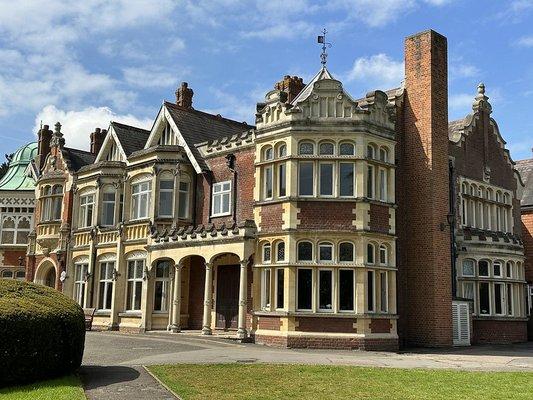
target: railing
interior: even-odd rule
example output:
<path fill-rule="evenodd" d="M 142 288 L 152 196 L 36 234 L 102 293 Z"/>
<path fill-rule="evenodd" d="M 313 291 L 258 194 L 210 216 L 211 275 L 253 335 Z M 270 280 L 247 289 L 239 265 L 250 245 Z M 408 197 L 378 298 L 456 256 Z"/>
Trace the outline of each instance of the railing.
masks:
<path fill-rule="evenodd" d="M 90 244 L 91 240 L 91 234 L 88 230 L 84 232 L 79 232 L 74 234 L 74 246 L 76 247 L 83 246 L 87 246 Z"/>
<path fill-rule="evenodd" d="M 145 222 L 140 224 L 130 225 L 125 227 L 125 239 L 128 240 L 146 239 L 148 236 L 148 224 Z"/>
<path fill-rule="evenodd" d="M 106 231 L 104 232 L 99 232 L 97 236 L 97 240 L 98 244 L 116 243 L 118 238 L 118 232 L 116 231 Z"/>
<path fill-rule="evenodd" d="M 52 222 L 48 223 L 43 223 L 38 225 L 37 230 L 37 237 L 42 236 L 54 236 L 59 235 L 60 231 L 60 227 L 61 223 L 59 222 Z"/>

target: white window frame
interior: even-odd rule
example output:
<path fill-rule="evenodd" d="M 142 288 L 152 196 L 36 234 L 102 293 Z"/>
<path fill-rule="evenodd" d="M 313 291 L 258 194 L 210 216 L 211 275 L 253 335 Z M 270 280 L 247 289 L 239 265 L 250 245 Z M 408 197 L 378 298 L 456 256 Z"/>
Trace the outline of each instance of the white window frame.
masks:
<path fill-rule="evenodd" d="M 95 195 L 94 191 L 89 193 L 85 193 L 79 196 L 79 214 L 78 223 L 80 228 L 89 227 L 93 225 L 94 216 L 95 212 Z M 89 209 L 90 211 L 90 219 L 89 216 Z"/>
<path fill-rule="evenodd" d="M 191 182 L 187 180 L 180 180 L 178 186 L 178 198 L 179 202 L 178 207 L 178 218 L 183 219 L 190 219 L 190 194 Z M 183 200 L 185 200 L 185 212 L 182 212 L 182 208 Z M 182 189 L 182 184 L 186 185 L 187 189 Z"/>
<path fill-rule="evenodd" d="M 83 309 L 85 306 L 85 293 L 87 289 L 87 279 L 88 267 L 89 267 L 87 262 L 78 262 L 74 264 L 74 299 Z"/>
<path fill-rule="evenodd" d="M 171 280 L 170 276 L 172 267 L 172 263 L 168 260 L 162 260 L 155 265 L 153 274 L 154 276 L 154 281 L 153 304 L 153 311 L 156 313 L 168 313 L 170 304 L 170 300 L 171 296 L 170 287 Z M 156 288 L 157 282 L 162 282 L 161 309 L 156 309 L 155 304 Z M 164 262 L 168 263 L 168 276 L 158 277 L 157 274 L 157 269 L 159 265 Z"/>
<path fill-rule="evenodd" d="M 174 211 L 174 202 L 175 198 L 174 194 L 175 186 L 175 181 L 174 177 L 167 173 L 167 174 L 161 176 L 158 183 L 158 190 L 159 188 L 158 197 L 158 217 L 171 218 L 174 216 L 175 209 Z M 162 213 L 162 193 L 170 194 L 170 213 Z M 172 182 L 172 188 L 162 188 L 161 185 L 164 182 Z"/>
<path fill-rule="evenodd" d="M 333 263 L 335 259 L 335 247 L 333 243 L 329 242 L 319 242 L 318 246 L 317 247 L 317 259 L 319 263 Z M 331 259 L 329 260 L 325 260 L 321 258 L 320 251 L 322 247 L 327 247 L 331 249 Z"/>
<path fill-rule="evenodd" d="M 152 184 L 151 180 L 144 180 L 137 183 L 131 185 L 131 214 L 132 220 L 139 220 L 149 218 L 150 216 L 151 198 Z M 145 215 L 141 215 L 142 209 L 141 205 L 143 196 L 146 196 L 146 206 Z M 134 199 L 138 200 L 135 208 L 135 206 Z M 139 192 L 135 192 L 135 188 L 139 188 Z M 143 185 L 147 185 L 146 188 L 143 189 Z"/>
<path fill-rule="evenodd" d="M 108 298 L 108 296 L 113 297 L 113 288 L 114 284 L 113 275 L 115 268 L 115 261 L 101 261 L 99 264 L 99 289 L 98 306 L 100 310 L 110 311 L 112 308 L 105 308 Z M 108 277 L 107 273 L 110 268 L 111 270 L 111 277 Z M 102 279 L 102 270 L 104 267 L 106 271 Z M 100 304 L 100 294 L 102 299 L 102 304 Z M 103 293 L 101 293 L 102 289 L 102 282 L 103 284 Z"/>
<path fill-rule="evenodd" d="M 127 268 L 126 275 L 127 273 L 126 302 L 126 311 L 134 313 L 140 312 L 142 307 L 142 290 L 144 270 L 146 261 L 144 258 L 134 258 L 127 260 Z M 141 299 L 139 299 L 139 309 L 134 308 L 137 299 L 135 287 L 139 284 L 141 285 Z M 129 269 L 130 263 L 134 263 L 134 276 L 132 277 L 129 276 Z M 140 268 L 140 277 L 136 276 L 135 272 L 138 272 L 138 268 Z M 130 283 L 132 283 L 132 289 L 131 293 L 128 293 Z M 128 295 L 131 295 L 131 307 L 128 307 L 128 303 L 130 299 Z"/>
<path fill-rule="evenodd" d="M 106 185 L 102 192 L 102 218 L 101 220 L 102 226 L 114 226 L 116 219 L 116 213 L 117 193 L 116 189 L 109 185 Z M 112 222 L 109 224 L 105 217 L 107 212 L 107 206 L 112 204 L 112 212 L 111 214 L 112 218 Z M 113 201 L 104 199 L 106 194 L 113 194 Z"/>
<path fill-rule="evenodd" d="M 232 211 L 232 180 L 226 180 L 228 181 L 218 182 L 213 184 L 212 202 L 212 212 L 211 216 L 214 217 L 224 216 L 231 215 Z M 220 196 L 220 210 L 216 213 L 215 206 L 215 199 Z M 228 196 L 228 209 L 226 212 L 224 209 L 224 196 Z M 224 185 L 229 185 L 229 189 L 224 189 Z"/>
<path fill-rule="evenodd" d="M 272 304 L 271 290 L 272 274 L 272 268 L 263 268 L 261 271 L 261 309 L 265 311 L 270 311 Z"/>

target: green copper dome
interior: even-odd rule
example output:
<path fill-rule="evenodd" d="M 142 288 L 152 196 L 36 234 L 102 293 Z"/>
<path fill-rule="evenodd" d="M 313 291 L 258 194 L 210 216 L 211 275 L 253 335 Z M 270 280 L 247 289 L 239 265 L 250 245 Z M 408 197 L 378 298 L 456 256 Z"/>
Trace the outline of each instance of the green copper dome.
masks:
<path fill-rule="evenodd" d="M 27 168 L 29 164 L 37 154 L 37 142 L 32 142 L 21 147 L 14 153 L 6 173 L 0 181 L 0 190 L 33 190 L 35 186 L 34 180 L 27 173 Z"/>

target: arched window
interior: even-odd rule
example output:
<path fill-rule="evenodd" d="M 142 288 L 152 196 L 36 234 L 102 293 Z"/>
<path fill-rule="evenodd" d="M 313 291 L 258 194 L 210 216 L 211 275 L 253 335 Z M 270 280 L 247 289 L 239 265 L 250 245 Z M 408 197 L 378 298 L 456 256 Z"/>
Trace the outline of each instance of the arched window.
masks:
<path fill-rule="evenodd" d="M 388 263 L 388 254 L 387 247 L 384 245 L 380 245 L 379 248 L 379 261 L 380 265 L 387 265 Z"/>
<path fill-rule="evenodd" d="M 304 242 L 299 242 L 297 248 L 297 257 L 298 261 L 312 261 L 313 259 L 313 247 L 312 243 L 307 241 L 302 241 Z"/>
<path fill-rule="evenodd" d="M 471 185 L 470 188 L 470 194 L 471 196 L 475 196 L 477 191 L 477 186 L 475 185 Z"/>
<path fill-rule="evenodd" d="M 344 142 L 340 144 L 339 150 L 339 154 L 342 155 L 354 155 L 355 153 L 355 148 L 353 144 L 349 142 Z"/>
<path fill-rule="evenodd" d="M 475 261 L 471 259 L 465 259 L 464 261 L 463 259 L 462 272 L 462 276 L 474 277 L 475 273 Z"/>
<path fill-rule="evenodd" d="M 299 154 L 302 155 L 313 155 L 314 153 L 314 144 L 311 142 L 305 141 L 299 143 Z"/>
<path fill-rule="evenodd" d="M 188 174 L 181 174 L 180 179 L 179 185 L 178 202 L 178 217 L 182 219 L 190 219 L 190 212 L 191 180 Z"/>
<path fill-rule="evenodd" d="M 87 193 L 89 194 L 80 195 L 80 203 L 79 216 L 78 227 L 87 227 L 92 226 L 93 222 L 92 223 L 93 218 L 94 202 L 94 193 Z"/>
<path fill-rule="evenodd" d="M 285 244 L 283 241 L 279 241 L 276 246 L 276 258 L 278 262 L 281 262 L 285 261 Z"/>
<path fill-rule="evenodd" d="M 287 154 L 287 147 L 285 143 L 282 143 L 278 145 L 278 149 L 277 154 L 278 152 L 278 157 L 285 157 Z"/>
<path fill-rule="evenodd" d="M 343 242 L 339 244 L 339 262 L 353 262 L 354 260 L 354 247 L 353 243 L 349 242 Z"/>
<path fill-rule="evenodd" d="M 461 188 L 462 188 L 461 192 L 464 194 L 468 194 L 468 184 L 465 182 L 463 182 Z"/>
<path fill-rule="evenodd" d="M 271 261 L 271 244 L 267 242 L 268 243 L 264 243 L 262 247 L 262 259 L 263 263 L 270 263 Z"/>
<path fill-rule="evenodd" d="M 271 160 L 274 158 L 273 154 L 273 150 L 272 146 L 265 146 L 263 149 L 263 160 Z"/>
<path fill-rule="evenodd" d="M 376 149 L 375 151 L 375 146 L 371 144 L 370 144 L 368 145 L 367 146 L 367 158 L 374 159 L 375 159 Z"/>
<path fill-rule="evenodd" d="M 490 188 L 488 188 L 486 193 L 488 201 L 489 200 L 493 200 L 494 196 L 493 198 L 493 190 Z"/>
<path fill-rule="evenodd" d="M 508 193 L 505 193 L 503 197 L 503 202 L 506 204 L 510 204 L 510 197 Z"/>
<path fill-rule="evenodd" d="M 9 270 L 6 270 L 2 271 L 2 278 L 7 279 L 12 279 L 13 277 L 13 272 Z"/>
<path fill-rule="evenodd" d="M 367 263 L 370 264 L 374 264 L 375 262 L 375 248 L 374 244 L 370 243 L 368 243 L 367 246 Z"/>
<path fill-rule="evenodd" d="M 480 260 L 478 263 L 478 275 L 482 277 L 489 277 L 489 262 L 486 260 Z"/>
<path fill-rule="evenodd" d="M 163 261 L 159 261 L 156 265 L 155 272 L 155 279 L 154 302 L 154 311 L 168 311 L 170 293 L 169 289 L 170 285 L 170 273 L 171 263 L 168 259 Z"/>
<path fill-rule="evenodd" d="M 381 147 L 379 153 L 379 155 L 380 161 L 387 162 L 389 161 L 389 152 L 387 148 L 383 147 Z"/>
<path fill-rule="evenodd" d="M 318 260 L 321 262 L 333 262 L 333 244 L 328 242 L 320 242 L 318 246 Z"/>
<path fill-rule="evenodd" d="M 319 154 L 322 155 L 334 155 L 334 146 L 332 143 L 328 142 L 321 142 L 319 146 Z"/>
<path fill-rule="evenodd" d="M 115 225 L 115 218 L 116 196 L 116 189 L 111 185 L 107 185 L 103 187 L 102 200 L 102 226 L 111 226 Z"/>
<path fill-rule="evenodd" d="M 158 215 L 161 217 L 165 217 L 169 218 L 173 217 L 174 199 L 174 176 L 169 172 L 165 172 L 160 175 L 159 180 L 159 189 L 158 194 L 159 198 L 158 211 Z"/>
<path fill-rule="evenodd" d="M 30 230 L 30 217 L 19 217 L 18 224 L 17 223 L 16 242 L 19 244 L 27 244 L 28 242 L 28 237 Z"/>
<path fill-rule="evenodd" d="M 1 242 L 4 244 L 14 244 L 15 242 L 15 234 L 16 230 L 15 221 L 14 217 L 10 216 L 6 217 L 4 217 L 4 219 L 2 223 L 2 238 Z"/>
<path fill-rule="evenodd" d="M 20 280 L 25 280 L 25 271 L 23 270 L 20 270 L 16 271 L 15 275 L 15 279 Z"/>
<path fill-rule="evenodd" d="M 513 278 L 514 274 L 513 273 L 513 262 L 509 261 L 506 264 L 506 277 L 509 278 Z"/>

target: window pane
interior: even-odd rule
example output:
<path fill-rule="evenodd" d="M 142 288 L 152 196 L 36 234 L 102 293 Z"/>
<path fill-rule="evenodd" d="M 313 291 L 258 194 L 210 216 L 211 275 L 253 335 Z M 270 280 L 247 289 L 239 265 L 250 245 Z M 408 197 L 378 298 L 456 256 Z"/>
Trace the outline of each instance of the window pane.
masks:
<path fill-rule="evenodd" d="M 513 315 L 513 288 L 512 284 L 507 284 L 507 314 L 509 315 Z"/>
<path fill-rule="evenodd" d="M 266 167 L 264 171 L 265 175 L 264 178 L 265 190 L 264 194 L 265 198 L 272 198 L 273 194 L 272 179 L 272 167 Z"/>
<path fill-rule="evenodd" d="M 501 276 L 501 263 L 497 262 L 494 262 L 493 267 L 494 276 Z"/>
<path fill-rule="evenodd" d="M 354 148 L 353 144 L 349 143 L 342 143 L 340 146 L 340 155 L 354 155 Z"/>
<path fill-rule="evenodd" d="M 321 270 L 319 273 L 319 308 L 325 310 L 332 310 L 332 271 Z"/>
<path fill-rule="evenodd" d="M 299 154 L 302 155 L 312 155 L 314 152 L 314 147 L 313 143 L 305 142 L 299 144 Z"/>
<path fill-rule="evenodd" d="M 369 166 L 368 168 L 367 179 L 367 197 L 372 198 L 373 198 L 374 190 L 374 170 L 372 166 Z"/>
<path fill-rule="evenodd" d="M 463 297 L 469 299 L 474 299 L 474 283 L 472 282 L 464 282 L 463 285 Z"/>
<path fill-rule="evenodd" d="M 305 196 L 312 196 L 314 191 L 313 190 L 313 162 L 301 162 L 299 166 L 299 194 Z"/>
<path fill-rule="evenodd" d="M 158 311 L 162 311 L 163 287 L 163 281 L 156 281 L 155 283 L 154 304 L 154 310 Z"/>
<path fill-rule="evenodd" d="M 340 310 L 349 311 L 354 311 L 354 270 L 339 270 L 339 306 Z"/>
<path fill-rule="evenodd" d="M 298 244 L 298 260 L 301 261 L 312 261 L 312 244 L 309 242 L 302 242 Z"/>
<path fill-rule="evenodd" d="M 103 212 L 102 221 L 103 225 L 108 226 L 114 225 L 114 215 L 115 205 L 114 201 L 112 202 L 104 202 L 103 205 Z"/>
<path fill-rule="evenodd" d="M 320 164 L 320 194 L 329 196 L 333 195 L 333 164 Z"/>
<path fill-rule="evenodd" d="M 276 308 L 283 308 L 284 306 L 284 270 L 282 269 L 277 269 L 277 289 Z"/>
<path fill-rule="evenodd" d="M 387 312 L 388 308 L 388 303 L 387 282 L 387 274 L 386 272 L 382 272 L 381 274 L 380 272 L 380 289 L 381 295 L 380 300 L 381 298 L 381 311 L 383 312 Z"/>
<path fill-rule="evenodd" d="M 368 311 L 374 311 L 374 272 L 372 271 L 368 271 L 367 274 L 368 279 L 367 288 L 367 293 Z"/>
<path fill-rule="evenodd" d="M 226 193 L 222 195 L 222 212 L 225 213 L 229 213 L 230 211 L 230 195 L 227 193 Z"/>
<path fill-rule="evenodd" d="M 494 285 L 495 305 L 495 313 L 498 314 L 503 314 L 503 284 L 496 284 Z"/>
<path fill-rule="evenodd" d="M 14 231 L 2 231 L 2 243 L 5 243 L 10 244 L 14 243 Z"/>
<path fill-rule="evenodd" d="M 463 276 L 474 276 L 474 261 L 472 260 L 464 260 L 463 263 Z"/>
<path fill-rule="evenodd" d="M 297 304 L 298 309 L 312 309 L 312 269 L 298 269 L 298 306 Z"/>
<path fill-rule="evenodd" d="M 28 242 L 28 236 L 29 232 L 27 231 L 17 231 L 17 243 L 20 244 L 27 244 Z"/>
<path fill-rule="evenodd" d="M 340 177 L 339 175 L 340 185 L 340 196 L 354 196 L 354 163 L 340 163 L 339 171 Z"/>
<path fill-rule="evenodd" d="M 271 247 L 269 244 L 265 244 L 263 247 L 263 262 L 270 262 L 271 260 Z"/>
<path fill-rule="evenodd" d="M 215 195 L 214 198 L 213 213 L 216 214 L 220 214 L 221 212 L 221 196 L 219 195 Z"/>
<path fill-rule="evenodd" d="M 187 182 L 180 182 L 179 191 L 179 210 L 178 214 L 179 218 L 188 218 L 189 214 L 189 183 Z"/>
<path fill-rule="evenodd" d="M 174 197 L 172 192 L 166 191 L 161 191 L 159 194 L 160 198 L 159 213 L 159 215 L 164 216 L 172 216 L 172 212 L 173 204 L 172 204 Z"/>
<path fill-rule="evenodd" d="M 141 308 L 141 299 L 142 287 L 142 283 L 140 282 L 135 282 L 135 294 L 134 309 L 136 310 L 140 310 Z"/>
<path fill-rule="evenodd" d="M 279 242 L 277 245 L 277 260 L 280 261 L 284 261 L 285 259 L 285 243 L 283 242 Z"/>
<path fill-rule="evenodd" d="M 326 244 L 322 244 L 320 245 L 319 246 L 319 260 L 322 261 L 332 261 L 333 257 L 332 252 L 332 245 Z"/>
<path fill-rule="evenodd" d="M 478 265 L 479 271 L 479 276 L 485 276 L 485 277 L 489 276 L 489 265 L 487 261 L 481 260 L 483 261 L 479 261 Z"/>
<path fill-rule="evenodd" d="M 353 244 L 348 242 L 344 242 L 339 245 L 339 260 L 342 262 L 353 262 L 354 258 L 354 249 Z"/>
<path fill-rule="evenodd" d="M 487 283 L 482 282 L 480 283 L 479 284 L 479 300 L 480 314 L 490 314 L 490 305 L 489 288 L 489 284 Z"/>
<path fill-rule="evenodd" d="M 285 164 L 280 164 L 278 168 L 278 172 L 279 174 L 278 178 L 279 188 L 279 196 L 285 196 L 286 194 L 286 168 Z"/>
<path fill-rule="evenodd" d="M 172 180 L 161 180 L 160 183 L 160 189 L 163 190 L 173 190 L 174 186 L 174 181 Z"/>
<path fill-rule="evenodd" d="M 375 263 L 374 262 L 374 247 L 372 244 L 368 244 L 367 247 L 367 262 L 371 264 Z"/>
<path fill-rule="evenodd" d="M 319 151 L 320 155 L 333 155 L 334 153 L 334 145 L 331 143 L 321 143 L 320 146 Z"/>

